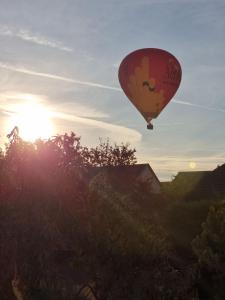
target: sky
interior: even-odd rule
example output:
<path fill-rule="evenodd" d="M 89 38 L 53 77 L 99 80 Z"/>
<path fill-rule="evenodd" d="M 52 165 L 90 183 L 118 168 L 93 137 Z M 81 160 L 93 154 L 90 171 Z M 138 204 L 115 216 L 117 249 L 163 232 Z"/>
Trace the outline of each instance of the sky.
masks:
<path fill-rule="evenodd" d="M 225 17 L 225 1 L 189 0 L 41 0 L 36 1 L 24 0 L 0 0 L 0 141 L 3 145 L 8 130 L 7 123 L 17 111 L 17 107 L 25 102 L 33 106 L 34 113 L 30 116 L 34 120 L 38 110 L 34 107 L 39 103 L 51 112 L 51 120 L 54 125 L 53 134 L 73 131 L 80 136 L 83 145 L 94 146 L 99 143 L 99 138 L 105 139 L 109 138 L 111 142 L 128 143 L 137 150 L 138 163 L 149 163 L 161 181 L 169 180 L 180 171 L 203 170 L 212 170 L 225 162 Z M 172 100 L 154 122 L 154 131 L 147 130 L 145 120 L 129 101 L 121 90 L 118 79 L 118 69 L 121 61 L 128 53 L 141 48 L 157 48 L 164 49 L 176 56 L 182 66 L 182 81 L 178 91 Z"/>

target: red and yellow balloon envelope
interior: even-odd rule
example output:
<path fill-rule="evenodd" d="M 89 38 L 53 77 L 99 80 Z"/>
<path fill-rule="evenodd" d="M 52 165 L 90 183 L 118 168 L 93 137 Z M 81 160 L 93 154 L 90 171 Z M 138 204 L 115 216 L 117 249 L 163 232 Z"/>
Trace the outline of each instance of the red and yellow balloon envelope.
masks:
<path fill-rule="evenodd" d="M 148 124 L 148 128 L 152 130 L 151 120 L 157 117 L 163 109 L 169 102 L 175 94 L 180 84 L 182 71 L 181 72 L 181 67 L 177 59 L 170 53 L 164 50 L 152 48 L 148 48 L 135 51 L 126 56 L 119 66 L 119 82 L 125 94 L 143 116 Z"/>

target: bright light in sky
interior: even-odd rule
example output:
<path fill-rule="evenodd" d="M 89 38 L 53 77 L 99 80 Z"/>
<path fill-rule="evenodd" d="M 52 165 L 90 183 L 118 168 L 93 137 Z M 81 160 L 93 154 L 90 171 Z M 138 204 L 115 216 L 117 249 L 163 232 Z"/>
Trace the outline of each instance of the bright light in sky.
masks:
<path fill-rule="evenodd" d="M 190 164 L 189 165 L 190 169 L 195 169 L 197 165 L 196 166 L 196 162 L 192 161 L 188 163 Z"/>
<path fill-rule="evenodd" d="M 34 141 L 39 138 L 46 138 L 50 137 L 53 133 L 53 124 L 50 118 L 50 113 L 47 108 L 42 105 L 38 103 L 30 103 L 27 102 L 15 105 L 14 109 L 9 118 L 7 125 L 7 131 L 10 132 L 15 126 L 19 126 L 19 133 L 22 138 L 27 141 Z"/>

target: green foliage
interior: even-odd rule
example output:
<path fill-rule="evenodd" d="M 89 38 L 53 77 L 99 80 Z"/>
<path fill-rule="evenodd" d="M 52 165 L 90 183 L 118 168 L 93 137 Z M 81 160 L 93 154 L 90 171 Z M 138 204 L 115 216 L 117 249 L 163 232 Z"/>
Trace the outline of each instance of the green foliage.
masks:
<path fill-rule="evenodd" d="M 79 137 L 73 133 L 53 137 L 47 141 L 39 140 L 33 144 L 23 141 L 15 130 L 11 132 L 5 153 L 1 153 L 0 159 L 0 287 L 1 299 L 14 299 L 10 285 L 16 269 L 21 282 L 21 290 L 25 299 L 51 299 L 58 300 L 87 299 L 86 294 L 90 293 L 95 300 L 126 299 L 134 300 L 181 299 L 207 299 L 200 296 L 202 286 L 205 281 L 202 274 L 203 267 L 208 269 L 222 282 L 223 249 L 224 209 L 219 212 L 216 207 L 209 216 L 203 228 L 203 235 L 200 224 L 205 220 L 211 202 L 180 203 L 162 195 L 152 195 L 150 190 L 142 184 L 134 184 L 132 193 L 121 189 L 116 189 L 111 177 L 104 172 L 99 174 L 90 183 L 87 179 L 88 166 L 107 166 L 130 165 L 136 163 L 135 150 L 126 145 L 110 145 L 109 141 L 100 143 L 96 148 L 87 148 L 82 146 Z M 194 250 L 199 260 L 199 264 L 185 256 L 186 251 L 191 251 L 190 242 L 198 234 L 200 236 L 193 241 Z M 181 244 L 183 252 L 177 250 Z M 223 290 L 222 285 L 217 285 L 218 289 Z M 217 230 L 218 236 L 214 235 Z"/>
<path fill-rule="evenodd" d="M 190 244 L 193 239 L 201 232 L 201 225 L 205 220 L 207 216 L 209 208 L 213 203 L 213 201 L 188 202 L 178 201 L 176 202 L 171 202 L 167 207 L 165 211 L 163 220 L 168 233 L 172 238 L 176 246 L 182 250 L 187 249 L 191 252 Z"/>
<path fill-rule="evenodd" d="M 97 254 L 97 262 L 95 259 L 91 268 L 99 276 L 91 278 L 97 285 L 96 289 L 99 299 L 161 299 L 160 297 L 167 299 L 187 299 L 195 293 L 191 286 L 191 274 L 190 269 L 183 274 L 177 266 L 177 262 L 166 233 L 160 225 L 149 222 L 146 218 L 142 218 L 145 214 L 132 202 L 133 200 L 109 190 L 90 195 L 88 208 L 91 216 L 89 217 L 91 234 L 94 238 L 89 247 L 96 247 L 90 251 Z"/>
<path fill-rule="evenodd" d="M 199 284 L 204 292 L 209 295 L 210 299 L 221 299 L 221 300 L 225 298 L 225 289 L 224 285 L 225 277 L 225 201 L 211 207 L 208 214 L 206 221 L 202 225 L 202 232 L 193 240 L 192 244 L 193 250 L 196 255 L 198 259 L 199 269 Z"/>
<path fill-rule="evenodd" d="M 215 269 L 215 270 L 223 268 L 223 264 L 225 263 L 225 203 L 223 202 L 218 204 L 211 207 L 208 214 L 206 221 L 202 225 L 202 230 L 201 234 L 197 236 L 193 243 L 193 248 L 199 260 L 199 263 L 204 265 L 211 269 Z"/>
<path fill-rule="evenodd" d="M 129 144 L 125 144 L 117 145 L 118 144 L 111 145 L 108 140 L 105 142 L 100 139 L 100 142 L 98 146 L 94 148 L 89 148 L 91 149 L 84 148 L 83 152 L 83 156 L 85 159 L 85 163 L 86 165 L 95 166 L 113 166 L 132 165 L 136 163 L 137 161 L 135 155 L 136 150 L 135 149 L 131 149 L 129 148 Z"/>
<path fill-rule="evenodd" d="M 213 205 L 210 209 L 206 221 L 202 225 L 202 232 L 193 240 L 192 245 L 193 250 L 196 255 L 198 259 L 199 276 L 198 281 L 199 288 L 205 296 L 209 298 L 206 299 L 225 299 L 225 289 L 224 285 L 225 277 L 225 202 L 221 202 L 221 203 Z"/>
<path fill-rule="evenodd" d="M 206 177 L 205 172 L 197 171 L 193 171 L 195 172 L 181 172 L 176 175 L 171 182 L 163 184 L 163 189 L 166 195 L 168 195 L 171 199 L 176 200 L 192 200 L 190 201 L 197 200 L 197 201 L 201 200 L 201 195 L 204 195 L 204 202 L 205 200 L 205 195 L 207 192 L 207 185 L 203 184 Z M 209 181 L 208 185 L 208 187 L 210 183 Z M 207 199 L 210 200 L 210 197 Z"/>

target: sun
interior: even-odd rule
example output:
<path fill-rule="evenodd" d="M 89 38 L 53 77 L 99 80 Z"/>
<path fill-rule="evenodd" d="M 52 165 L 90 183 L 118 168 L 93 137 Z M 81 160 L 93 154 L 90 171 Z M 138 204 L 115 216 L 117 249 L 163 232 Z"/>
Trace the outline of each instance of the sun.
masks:
<path fill-rule="evenodd" d="M 195 163 L 197 162 L 192 161 L 190 162 L 189 163 L 189 168 L 192 169 L 196 169 L 197 164 Z"/>
<path fill-rule="evenodd" d="M 15 106 L 9 118 L 8 127 L 7 125 L 8 131 L 12 130 L 15 126 L 19 126 L 19 134 L 21 138 L 27 141 L 31 141 L 32 142 L 39 138 L 43 139 L 48 138 L 53 135 L 53 124 L 50 117 L 50 113 L 47 108 L 39 103 L 33 103 L 25 102 Z"/>

